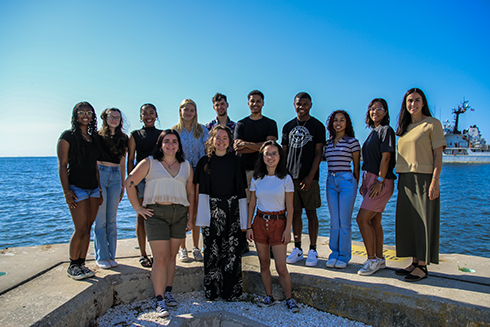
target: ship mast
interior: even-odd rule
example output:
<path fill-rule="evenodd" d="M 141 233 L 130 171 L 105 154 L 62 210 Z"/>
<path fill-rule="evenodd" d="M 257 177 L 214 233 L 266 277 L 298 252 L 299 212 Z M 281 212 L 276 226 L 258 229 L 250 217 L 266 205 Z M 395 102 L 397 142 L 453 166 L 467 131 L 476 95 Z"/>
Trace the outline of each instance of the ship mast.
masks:
<path fill-rule="evenodd" d="M 455 122 L 453 132 L 453 134 L 461 134 L 461 133 L 458 129 L 459 115 L 464 113 L 468 110 L 469 110 L 473 111 L 474 109 L 469 106 L 468 103 L 469 101 L 464 99 L 463 97 L 463 101 L 457 108 L 453 108 L 453 110 L 452 112 L 455 116 Z"/>

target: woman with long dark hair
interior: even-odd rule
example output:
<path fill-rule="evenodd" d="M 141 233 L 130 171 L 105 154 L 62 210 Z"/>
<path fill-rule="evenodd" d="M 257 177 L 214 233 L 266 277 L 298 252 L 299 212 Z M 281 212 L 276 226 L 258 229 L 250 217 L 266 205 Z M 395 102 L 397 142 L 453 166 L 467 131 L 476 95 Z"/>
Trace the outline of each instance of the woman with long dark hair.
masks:
<path fill-rule="evenodd" d="M 128 149 L 127 172 L 129 175 L 136 165 L 144 159 L 152 154 L 156 145 L 157 140 L 162 130 L 156 128 L 155 123 L 158 119 L 158 115 L 156 107 L 150 103 L 145 103 L 140 108 L 140 120 L 144 125 L 141 129 L 131 132 L 128 142 Z M 143 267 L 148 268 L 152 266 L 152 263 L 147 254 L 146 249 L 146 234 L 144 224 L 145 219 L 141 216 L 137 214 L 136 232 L 140 253 L 140 257 L 139 262 Z M 145 186 L 145 179 L 142 179 L 140 183 L 137 186 L 137 195 L 141 205 L 143 201 Z"/>
<path fill-rule="evenodd" d="M 161 317 L 168 316 L 167 306 L 176 306 L 177 302 L 171 293 L 176 264 L 176 256 L 182 239 L 184 239 L 187 231 L 191 230 L 194 224 L 194 196 L 193 171 L 188 161 L 184 160 L 184 154 L 178 131 L 167 129 L 160 134 L 153 156 L 143 159 L 129 175 L 125 183 L 128 197 L 132 206 L 137 213 L 143 217 L 147 236 L 153 255 L 153 263 L 151 276 L 157 303 L 156 312 Z M 138 199 L 136 187 L 144 177 L 146 181 L 143 204 Z"/>
<path fill-rule="evenodd" d="M 198 122 L 197 109 L 197 104 L 191 99 L 184 99 L 179 106 L 179 119 L 177 124 L 173 128 L 179 132 L 182 142 L 183 148 L 186 154 L 186 158 L 195 171 L 199 160 L 205 155 L 205 144 L 209 137 L 208 129 L 203 125 Z M 200 227 L 196 225 L 192 231 L 192 238 L 193 246 L 192 253 L 195 260 L 199 261 L 203 261 L 203 256 L 199 247 Z M 185 240 L 183 240 L 179 252 L 179 261 L 184 262 L 189 262 L 188 251 L 186 247 Z"/>
<path fill-rule="evenodd" d="M 260 151 L 261 155 L 257 161 L 250 187 L 250 199 L 247 229 L 247 239 L 255 242 L 260 264 L 262 281 L 266 292 L 266 297 L 257 304 L 262 307 L 273 305 L 275 301 L 272 295 L 272 278 L 270 270 L 270 251 L 272 250 L 281 285 L 286 296 L 286 306 L 293 312 L 298 312 L 299 308 L 296 301 L 292 297 L 292 285 L 290 276 L 286 266 L 286 250 L 291 238 L 291 227 L 293 216 L 293 207 L 294 185 L 291 176 L 287 174 L 286 160 L 282 147 L 274 141 L 269 140 L 262 145 Z M 256 206 L 257 206 L 257 213 L 253 219 Z"/>
<path fill-rule="evenodd" d="M 351 223 L 353 210 L 360 174 L 360 146 L 353 129 L 352 122 L 348 113 L 343 110 L 336 110 L 329 117 L 327 121 L 327 127 L 330 137 L 326 144 L 325 151 L 325 155 L 328 165 L 327 187 L 326 192 L 331 221 L 330 226 L 330 233 L 329 246 L 332 251 L 326 264 L 327 268 L 346 268 L 347 265 L 351 258 L 351 246 L 352 238 Z M 351 161 L 353 164 L 353 171 L 351 168 Z"/>
<path fill-rule="evenodd" d="M 396 275 L 404 275 L 406 281 L 415 282 L 428 277 L 427 264 L 432 263 L 439 264 L 440 201 L 439 179 L 442 167 L 442 154 L 446 144 L 441 123 L 431 116 L 427 99 L 423 91 L 417 88 L 412 88 L 406 92 L 401 106 L 396 134 L 399 138 L 397 162 L 395 169 L 399 175 L 397 204 L 396 211 L 396 251 L 398 257 L 412 257 L 412 264 L 404 269 L 396 270 Z"/>
<path fill-rule="evenodd" d="M 97 214 L 98 209 L 103 200 L 97 167 L 97 160 L 99 153 L 97 145 L 97 123 L 95 111 L 91 104 L 87 102 L 79 102 L 74 107 L 72 113 L 71 129 L 64 131 L 58 141 L 57 150 L 59 178 L 63 189 L 65 200 L 70 210 L 75 229 L 70 241 L 69 251 L 70 259 L 70 264 L 67 271 L 69 277 L 78 280 L 95 276 L 94 272 L 84 265 L 90 241 L 90 231 Z"/>
<path fill-rule="evenodd" d="M 198 194 L 198 206 L 196 225 L 202 227 L 204 248 L 204 289 L 206 298 L 213 300 L 219 297 L 230 300 L 241 297 L 243 287 L 241 263 L 242 253 L 241 230 L 245 229 L 247 216 L 246 189 L 247 185 L 244 165 L 241 158 L 230 153 L 233 141 L 230 129 L 221 125 L 217 125 L 210 132 L 211 137 L 206 143 L 207 156 L 202 157 L 197 164 L 194 180 Z"/>
<path fill-rule="evenodd" d="M 119 266 L 115 260 L 116 256 L 117 236 L 117 212 L 118 206 L 124 194 L 124 184 L 125 164 L 128 140 L 127 136 L 123 131 L 123 126 L 124 122 L 121 111 L 116 108 L 109 108 L 104 110 L 100 117 L 102 120 L 102 127 L 99 131 L 100 141 L 100 154 L 98 160 L 98 167 L 101 187 L 104 200 L 102 204 L 99 208 L 95 222 L 94 233 L 94 239 L 95 257 L 97 265 L 101 268 L 108 269 Z"/>
<path fill-rule="evenodd" d="M 363 163 L 362 167 L 363 173 L 361 186 L 359 191 L 363 198 L 362 204 L 357 216 L 357 222 L 361 233 L 368 257 L 358 272 L 359 275 L 370 275 L 381 269 L 386 268 L 386 262 L 383 253 L 383 240 L 382 215 L 387 203 L 393 194 L 395 176 L 393 172 L 395 164 L 395 133 L 389 124 L 390 120 L 387 101 L 381 98 L 375 98 L 369 104 L 365 119 L 366 125 L 372 129 L 362 147 Z"/>

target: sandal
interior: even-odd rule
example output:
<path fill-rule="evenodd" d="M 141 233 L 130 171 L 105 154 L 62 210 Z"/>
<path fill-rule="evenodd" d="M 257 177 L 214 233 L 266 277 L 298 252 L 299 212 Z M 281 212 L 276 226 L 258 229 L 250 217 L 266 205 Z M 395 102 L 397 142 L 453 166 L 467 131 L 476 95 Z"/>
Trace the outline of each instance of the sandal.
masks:
<path fill-rule="evenodd" d="M 147 257 L 149 256 L 141 256 L 139 259 L 139 263 L 140 263 L 142 267 L 149 268 L 153 267 L 152 266 L 152 261 Z"/>
<path fill-rule="evenodd" d="M 423 276 L 412 275 L 411 273 L 405 277 L 405 281 L 410 282 L 415 282 L 419 281 L 428 277 L 427 265 L 418 265 L 416 266 L 426 274 Z"/>
<path fill-rule="evenodd" d="M 416 263 L 412 262 L 411 265 L 404 269 L 399 269 L 395 270 L 395 274 L 397 275 L 404 276 L 411 274 L 412 271 L 416 269 L 418 265 Z M 413 266 L 414 268 L 411 270 L 406 270 Z"/>

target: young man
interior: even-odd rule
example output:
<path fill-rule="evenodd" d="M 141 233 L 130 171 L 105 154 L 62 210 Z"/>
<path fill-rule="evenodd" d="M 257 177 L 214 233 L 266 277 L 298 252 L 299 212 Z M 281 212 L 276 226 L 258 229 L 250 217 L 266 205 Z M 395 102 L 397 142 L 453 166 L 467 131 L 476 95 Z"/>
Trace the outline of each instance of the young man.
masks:
<path fill-rule="evenodd" d="M 212 97 L 213 107 L 217 114 L 216 118 L 205 125 L 209 131 L 215 126 L 219 124 L 219 125 L 226 126 L 230 129 L 233 136 L 236 124 L 231 120 L 227 114 L 228 104 L 226 95 L 219 93 L 217 93 Z"/>
<path fill-rule="evenodd" d="M 310 241 L 310 248 L 306 262 L 306 266 L 315 266 L 318 262 L 318 254 L 316 250 L 318 233 L 318 219 L 316 209 L 321 206 L 319 183 L 319 166 L 321 159 L 324 145 L 326 141 L 326 133 L 325 126 L 318 120 L 310 115 L 309 112 L 312 106 L 311 96 L 305 92 L 301 92 L 296 95 L 294 99 L 294 105 L 297 117 L 285 124 L 282 131 L 282 146 L 287 158 L 287 165 L 288 171 L 293 178 L 294 186 L 294 201 L 293 230 L 295 247 L 291 253 L 287 258 L 287 263 L 294 263 L 303 259 L 303 251 L 301 247 L 302 221 L 302 210 L 305 209 L 306 214 L 308 221 L 308 229 Z"/>
<path fill-rule="evenodd" d="M 244 161 L 247 174 L 247 181 L 249 187 L 253 174 L 255 164 L 259 155 L 260 148 L 265 141 L 270 140 L 276 141 L 278 137 L 277 126 L 275 121 L 262 115 L 262 108 L 264 105 L 264 96 L 262 92 L 257 90 L 253 90 L 248 95 L 248 104 L 251 114 L 239 121 L 236 125 L 234 139 L 234 150 L 241 156 Z M 247 199 L 250 200 L 248 188 L 247 190 Z"/>
<path fill-rule="evenodd" d="M 249 190 L 254 171 L 255 164 L 259 155 L 259 151 L 263 143 L 268 140 L 272 140 L 276 141 L 278 137 L 277 126 L 275 121 L 262 115 L 262 108 L 264 105 L 264 96 L 262 92 L 257 90 L 253 90 L 248 95 L 248 104 L 250 111 L 250 115 L 237 122 L 235 129 L 234 140 L 234 149 L 236 153 L 242 157 L 245 165 L 248 188 L 246 190 L 248 203 L 250 200 L 250 194 Z M 246 239 L 246 231 L 243 234 L 243 253 L 249 252 L 248 243 Z"/>

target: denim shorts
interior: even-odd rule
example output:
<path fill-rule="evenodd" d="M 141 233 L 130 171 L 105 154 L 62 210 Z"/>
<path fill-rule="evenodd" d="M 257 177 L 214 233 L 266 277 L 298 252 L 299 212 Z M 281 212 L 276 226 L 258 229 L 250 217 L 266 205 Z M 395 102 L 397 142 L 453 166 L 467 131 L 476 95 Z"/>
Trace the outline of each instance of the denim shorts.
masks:
<path fill-rule="evenodd" d="M 77 187 L 73 185 L 69 185 L 69 188 L 74 194 L 77 198 L 75 201 L 76 203 L 87 199 L 90 197 L 96 198 L 100 198 L 100 190 L 98 187 L 94 189 L 84 189 Z"/>
<path fill-rule="evenodd" d="M 146 184 L 146 180 L 144 178 L 136 187 L 138 192 L 137 197 L 138 195 L 138 199 L 143 199 L 144 197 L 144 192 Z"/>

